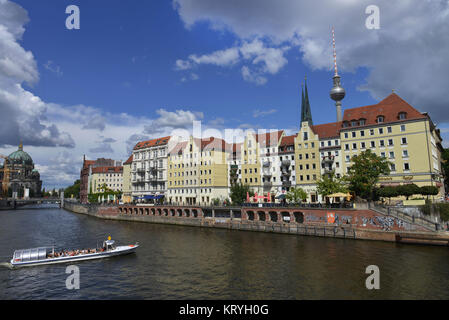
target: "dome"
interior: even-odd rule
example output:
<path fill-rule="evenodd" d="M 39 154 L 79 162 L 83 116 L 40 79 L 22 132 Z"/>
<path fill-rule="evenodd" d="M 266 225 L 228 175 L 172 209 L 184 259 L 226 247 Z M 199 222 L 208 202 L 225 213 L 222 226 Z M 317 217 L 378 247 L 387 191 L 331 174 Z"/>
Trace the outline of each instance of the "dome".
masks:
<path fill-rule="evenodd" d="M 23 147 L 21 143 L 18 150 L 12 153 L 8 156 L 10 163 L 20 164 L 24 163 L 28 165 L 32 165 L 33 163 L 33 161 L 30 155 L 27 153 L 23 151 Z"/>

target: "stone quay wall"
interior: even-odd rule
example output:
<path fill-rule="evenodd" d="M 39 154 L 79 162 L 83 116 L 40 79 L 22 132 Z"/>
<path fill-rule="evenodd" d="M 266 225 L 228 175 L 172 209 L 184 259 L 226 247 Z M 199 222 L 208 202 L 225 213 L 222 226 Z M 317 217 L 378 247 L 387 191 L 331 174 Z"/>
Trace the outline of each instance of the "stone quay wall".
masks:
<path fill-rule="evenodd" d="M 200 227 L 221 228 L 235 230 L 267 232 L 340 238 L 384 241 L 410 243 L 449 245 L 449 234 L 444 232 L 431 232 L 424 230 L 418 226 L 412 226 L 407 223 L 390 220 L 386 229 L 386 216 L 381 217 L 378 212 L 368 210 L 346 209 L 314 209 L 283 207 L 264 208 L 244 207 L 223 207 L 167 206 L 120 205 L 116 206 L 87 205 L 69 201 L 64 201 L 64 209 L 70 211 L 104 219 Z M 330 211 L 339 217 L 339 223 L 327 223 L 327 215 Z"/>

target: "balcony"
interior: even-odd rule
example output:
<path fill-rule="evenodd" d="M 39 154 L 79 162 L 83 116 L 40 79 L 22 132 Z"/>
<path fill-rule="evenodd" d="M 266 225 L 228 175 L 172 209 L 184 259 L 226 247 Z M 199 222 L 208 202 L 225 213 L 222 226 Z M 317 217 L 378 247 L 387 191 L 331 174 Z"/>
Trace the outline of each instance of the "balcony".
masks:
<path fill-rule="evenodd" d="M 282 180 L 282 186 L 285 187 L 291 187 L 292 183 L 292 182 L 288 180 L 284 180 L 283 182 Z"/>
<path fill-rule="evenodd" d="M 291 161 L 287 159 L 286 160 L 282 160 L 281 166 L 284 167 L 289 167 L 291 165 Z"/>
<path fill-rule="evenodd" d="M 267 161 L 263 163 L 263 167 L 265 168 L 269 168 L 271 166 L 271 162 L 269 161 Z"/>
<path fill-rule="evenodd" d="M 287 169 L 283 169 L 285 170 L 282 170 L 282 175 L 285 176 L 290 176 L 291 174 L 291 170 Z"/>
<path fill-rule="evenodd" d="M 263 182 L 263 187 L 266 188 L 271 188 L 272 186 L 272 182 L 270 181 L 267 181 Z"/>
<path fill-rule="evenodd" d="M 272 175 L 271 171 L 268 170 L 270 169 L 266 170 L 263 170 L 263 176 L 266 177 L 271 177 Z"/>
<path fill-rule="evenodd" d="M 323 156 L 322 158 L 322 162 L 327 163 L 333 163 L 335 158 L 335 156 Z"/>

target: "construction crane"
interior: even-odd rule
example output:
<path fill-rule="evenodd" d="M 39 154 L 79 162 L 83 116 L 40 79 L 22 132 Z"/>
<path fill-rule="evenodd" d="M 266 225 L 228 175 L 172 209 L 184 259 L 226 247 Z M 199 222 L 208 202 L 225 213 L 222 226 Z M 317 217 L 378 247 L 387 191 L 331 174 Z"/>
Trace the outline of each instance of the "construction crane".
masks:
<path fill-rule="evenodd" d="M 7 164 L 8 162 L 8 157 L 0 154 L 0 158 L 2 158 L 4 159 L 4 163 L 3 168 L 0 168 L 0 172 L 3 172 L 2 189 L 3 196 L 7 198 L 8 196 L 8 186 L 11 172 L 20 172 L 20 170 L 16 170 L 8 168 Z"/>

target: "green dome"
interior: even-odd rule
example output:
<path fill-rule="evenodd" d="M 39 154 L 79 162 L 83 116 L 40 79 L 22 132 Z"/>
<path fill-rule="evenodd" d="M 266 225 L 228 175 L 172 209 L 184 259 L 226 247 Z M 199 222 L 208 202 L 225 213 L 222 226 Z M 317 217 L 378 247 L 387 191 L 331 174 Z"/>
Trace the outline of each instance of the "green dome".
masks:
<path fill-rule="evenodd" d="M 8 157 L 11 163 L 20 164 L 24 163 L 28 165 L 32 165 L 33 163 L 32 159 L 29 154 L 23 151 L 23 147 L 21 143 L 18 150 L 10 154 Z"/>

